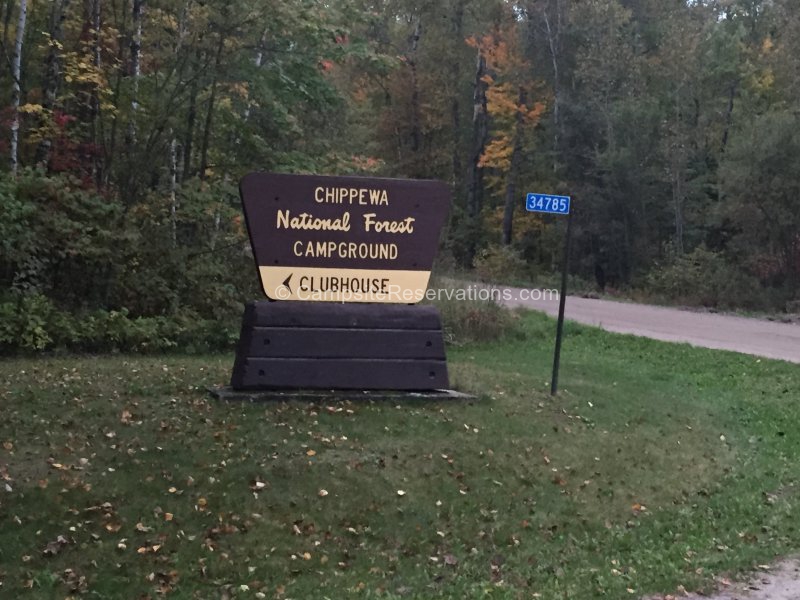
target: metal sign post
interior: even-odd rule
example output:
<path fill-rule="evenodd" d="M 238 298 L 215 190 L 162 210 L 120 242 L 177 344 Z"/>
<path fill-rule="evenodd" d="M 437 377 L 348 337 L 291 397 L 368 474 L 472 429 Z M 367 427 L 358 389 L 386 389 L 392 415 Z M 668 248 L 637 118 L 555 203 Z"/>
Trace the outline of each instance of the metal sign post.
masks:
<path fill-rule="evenodd" d="M 572 221 L 571 198 L 567 196 L 559 196 L 531 193 L 526 196 L 526 209 L 531 212 L 567 215 L 567 229 L 565 239 L 564 255 L 562 269 L 562 277 L 559 301 L 559 309 L 551 385 L 551 395 L 556 395 L 558 390 L 558 381 L 560 365 L 560 357 L 563 335 L 563 328 L 564 322 L 571 240 Z"/>

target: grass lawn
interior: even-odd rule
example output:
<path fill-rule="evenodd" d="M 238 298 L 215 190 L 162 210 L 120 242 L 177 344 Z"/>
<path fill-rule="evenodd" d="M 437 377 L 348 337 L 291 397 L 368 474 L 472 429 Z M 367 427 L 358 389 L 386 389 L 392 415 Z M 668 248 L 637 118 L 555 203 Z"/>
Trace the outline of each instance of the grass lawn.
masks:
<path fill-rule="evenodd" d="M 800 369 L 795 365 L 617 335 L 568 323 L 564 348 L 561 396 L 552 400 L 548 392 L 554 322 L 542 316 L 526 313 L 515 338 L 449 350 L 451 377 L 457 387 L 480 396 L 472 402 L 369 402 L 357 400 L 333 404 L 218 404 L 203 389 L 228 379 L 233 357 L 73 357 L 0 361 L 0 598 L 157 598 L 469 598 L 637 598 L 646 594 L 709 587 L 717 575 L 737 572 L 800 548 Z"/>

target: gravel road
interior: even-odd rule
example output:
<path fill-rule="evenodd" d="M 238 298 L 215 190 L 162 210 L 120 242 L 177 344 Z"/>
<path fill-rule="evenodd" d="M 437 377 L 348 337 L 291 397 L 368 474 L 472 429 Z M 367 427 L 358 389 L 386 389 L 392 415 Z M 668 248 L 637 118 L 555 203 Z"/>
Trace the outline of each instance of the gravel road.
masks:
<path fill-rule="evenodd" d="M 688 343 L 695 346 L 733 351 L 763 357 L 800 363 L 800 324 L 775 322 L 766 320 L 638 304 L 568 296 L 566 302 L 566 319 L 597 326 L 609 331 L 636 335 L 664 341 Z M 499 288 L 504 292 L 505 304 L 510 307 L 521 306 L 556 316 L 558 312 L 558 301 L 555 297 L 538 300 L 528 299 L 524 291 L 513 288 Z"/>

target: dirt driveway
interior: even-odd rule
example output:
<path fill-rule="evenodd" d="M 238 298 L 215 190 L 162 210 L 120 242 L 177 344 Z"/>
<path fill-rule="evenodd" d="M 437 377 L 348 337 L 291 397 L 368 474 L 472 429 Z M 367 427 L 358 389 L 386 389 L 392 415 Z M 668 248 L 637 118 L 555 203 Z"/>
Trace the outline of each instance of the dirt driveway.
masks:
<path fill-rule="evenodd" d="M 732 583 L 725 580 L 720 580 L 720 590 L 716 595 L 706 596 L 679 593 L 663 596 L 652 596 L 641 600 L 800 600 L 800 562 L 796 559 L 788 559 L 770 567 L 761 566 L 759 571 L 749 581 L 741 583 Z"/>

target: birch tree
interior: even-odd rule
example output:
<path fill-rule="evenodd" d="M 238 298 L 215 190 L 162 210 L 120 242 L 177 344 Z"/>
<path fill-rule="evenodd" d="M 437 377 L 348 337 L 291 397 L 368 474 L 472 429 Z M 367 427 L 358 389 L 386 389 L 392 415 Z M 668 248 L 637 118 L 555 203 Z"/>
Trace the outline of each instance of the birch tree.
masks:
<path fill-rule="evenodd" d="M 12 117 L 11 128 L 10 161 L 12 174 L 16 176 L 18 171 L 19 137 L 20 122 L 19 117 L 19 113 L 21 94 L 21 66 L 23 45 L 27 16 L 27 0 L 20 0 L 20 7 L 14 49 L 12 60 Z"/>

